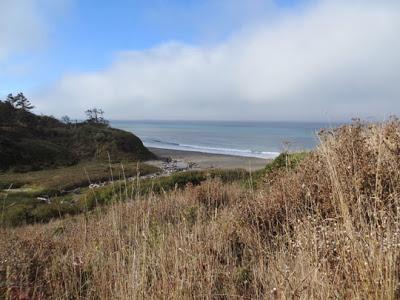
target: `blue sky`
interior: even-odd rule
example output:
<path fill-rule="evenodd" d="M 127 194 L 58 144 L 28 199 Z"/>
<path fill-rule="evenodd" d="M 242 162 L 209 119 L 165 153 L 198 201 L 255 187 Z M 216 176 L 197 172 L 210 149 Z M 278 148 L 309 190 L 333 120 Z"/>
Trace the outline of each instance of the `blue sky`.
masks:
<path fill-rule="evenodd" d="M 398 62 L 396 34 L 400 33 L 398 19 L 399 5 L 394 1 L 341 1 L 247 0 L 165 1 L 22 0 L 1 0 L 0 11 L 10 12 L 0 23 L 0 68 L 0 95 L 23 91 L 37 103 L 38 112 L 78 116 L 84 107 L 100 105 L 114 118 L 221 119 L 298 119 L 313 120 L 326 118 L 343 119 L 353 116 L 368 117 L 376 112 L 381 117 L 400 108 L 393 99 L 400 95 L 395 87 Z M 314 107 L 308 111 L 297 110 L 305 105 Z M 370 57 L 372 64 L 360 59 L 362 55 Z M 383 102 L 377 112 L 375 104 L 378 100 Z M 295 111 L 284 111 L 291 104 Z M 136 108 L 131 113 L 126 108 L 131 106 Z M 367 106 L 360 109 L 360 100 Z"/>
<path fill-rule="evenodd" d="M 252 17 L 254 22 L 258 17 L 264 16 L 271 8 L 271 4 L 267 1 L 249 1 L 250 5 L 244 5 L 238 1 L 203 1 L 193 0 L 151 1 L 135 0 L 103 1 L 87 0 L 83 1 L 71 0 L 62 2 L 61 7 L 52 8 L 46 7 L 45 1 L 37 5 L 43 9 L 39 13 L 45 20 L 48 34 L 45 49 L 40 44 L 35 51 L 19 53 L 8 58 L 8 64 L 16 64 L 27 63 L 30 68 L 35 69 L 20 76 L 9 76 L 3 73 L 0 90 L 34 88 L 53 80 L 65 73 L 101 69 L 111 63 L 114 52 L 128 50 L 141 50 L 150 48 L 164 42 L 175 41 L 192 44 L 210 44 L 226 38 L 249 22 Z M 304 1 L 280 0 L 274 3 L 278 8 L 289 9 L 297 7 Z M 245 7 L 246 11 L 240 11 L 240 7 Z"/>
<path fill-rule="evenodd" d="M 296 9 L 308 2 L 304 1 L 287 0 L 267 1 L 244 1 L 208 0 L 204 1 L 192 0 L 149 1 L 139 0 L 129 0 L 109 1 L 87 0 L 83 1 L 71 0 L 60 1 L 60 6 L 47 4 L 49 1 L 38 1 L 37 3 L 38 14 L 47 25 L 45 47 L 39 43 L 36 48 L 28 52 L 22 51 L 9 56 L 6 63 L 7 67 L 16 65 L 14 74 L 1 73 L 0 94 L 11 91 L 36 89 L 53 81 L 66 73 L 74 72 L 99 70 L 111 63 L 115 52 L 129 50 L 144 50 L 158 45 L 164 42 L 175 41 L 192 44 L 203 45 L 211 44 L 227 38 L 235 32 L 250 22 L 255 22 L 277 8 L 284 10 Z M 10 2 L 15 0 L 4 0 Z"/>

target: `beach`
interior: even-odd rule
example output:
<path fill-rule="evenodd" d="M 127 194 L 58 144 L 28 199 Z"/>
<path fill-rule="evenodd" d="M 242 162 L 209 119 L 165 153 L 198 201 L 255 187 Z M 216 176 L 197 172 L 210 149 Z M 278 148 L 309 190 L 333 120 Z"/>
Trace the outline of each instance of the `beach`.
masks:
<path fill-rule="evenodd" d="M 187 164 L 193 164 L 193 169 L 207 169 L 212 168 L 231 169 L 242 168 L 247 170 L 252 171 L 264 168 L 272 159 L 265 159 L 259 158 L 238 156 L 218 154 L 213 154 L 200 152 L 190 151 L 175 150 L 156 148 L 150 148 L 148 149 L 161 158 L 170 158 L 179 162 L 183 162 Z M 161 164 L 161 161 L 150 161 L 151 164 L 158 166 L 158 164 Z"/>

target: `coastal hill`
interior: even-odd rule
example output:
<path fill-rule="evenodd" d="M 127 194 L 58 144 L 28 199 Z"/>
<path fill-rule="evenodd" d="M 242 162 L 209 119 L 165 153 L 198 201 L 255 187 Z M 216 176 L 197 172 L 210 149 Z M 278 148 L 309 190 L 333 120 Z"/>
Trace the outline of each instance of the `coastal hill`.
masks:
<path fill-rule="evenodd" d="M 22 93 L 15 96 L 9 95 L 6 100 L 0 102 L 0 170 L 6 170 L 11 168 L 17 171 L 35 170 L 58 166 L 72 165 L 81 161 L 92 160 L 108 160 L 108 154 L 113 161 L 130 160 L 142 160 L 152 159 L 156 156 L 146 148 L 138 137 L 131 133 L 122 130 L 111 128 L 102 117 L 102 111 L 95 109 L 87 111 L 88 119 L 82 122 L 71 122 L 68 118 L 64 118 L 63 122 L 51 116 L 37 115 L 31 112 L 32 106 Z"/>
<path fill-rule="evenodd" d="M 233 172 L 207 175 L 202 178 L 191 172 L 144 180 L 137 184 L 127 184 L 123 180 L 96 190 L 87 191 L 84 213 L 42 224 L 0 229 L 0 277 L 4 285 L 0 289 L 0 298 L 23 299 L 232 299 L 400 299 L 400 120 L 392 119 L 385 123 L 373 124 L 360 122 L 319 132 L 321 143 L 312 152 L 294 156 L 283 153 L 258 176 L 253 173 L 243 181 L 233 180 Z M 63 202 L 47 204 L 33 211 L 35 218 L 42 216 L 46 208 L 57 215 L 59 208 L 68 207 L 66 198 Z M 108 208 L 91 211 L 86 208 L 108 204 Z"/>

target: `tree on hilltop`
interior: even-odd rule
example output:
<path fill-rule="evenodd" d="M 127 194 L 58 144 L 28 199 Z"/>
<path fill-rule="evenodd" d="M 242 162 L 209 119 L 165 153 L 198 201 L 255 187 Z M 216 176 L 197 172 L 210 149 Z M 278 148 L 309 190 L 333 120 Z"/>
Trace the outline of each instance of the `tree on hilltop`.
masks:
<path fill-rule="evenodd" d="M 85 120 L 89 123 L 102 124 L 108 124 L 108 121 L 104 119 L 103 114 L 104 116 L 104 111 L 101 109 L 96 108 L 92 108 L 85 111 L 85 113 L 87 116 L 87 120 Z"/>
<path fill-rule="evenodd" d="M 68 125 L 72 123 L 72 122 L 69 116 L 65 115 L 66 116 L 62 116 L 61 120 L 64 124 Z"/>
<path fill-rule="evenodd" d="M 7 103 L 13 107 L 16 108 L 16 104 L 17 100 L 16 97 L 14 97 L 11 93 L 7 95 L 7 100 L 6 98 L 5 103 Z"/>
<path fill-rule="evenodd" d="M 14 96 L 10 93 L 5 101 L 5 103 L 7 103 L 13 107 L 24 111 L 29 111 L 34 108 L 34 107 L 29 100 L 25 97 L 23 93 L 21 92 L 22 93 L 18 93 L 17 96 Z"/>
<path fill-rule="evenodd" d="M 15 98 L 16 98 L 16 107 L 24 111 L 29 111 L 33 109 L 34 107 L 29 100 L 25 97 L 23 93 L 19 93 Z"/>

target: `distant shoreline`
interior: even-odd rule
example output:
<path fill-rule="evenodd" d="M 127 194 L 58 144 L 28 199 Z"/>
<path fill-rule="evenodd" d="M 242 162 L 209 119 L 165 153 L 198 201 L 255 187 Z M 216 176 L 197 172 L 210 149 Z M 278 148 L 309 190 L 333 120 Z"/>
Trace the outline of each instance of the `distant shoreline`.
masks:
<path fill-rule="evenodd" d="M 314 149 L 319 143 L 316 133 L 323 128 L 330 128 L 327 123 L 293 122 L 233 122 L 205 121 L 200 122 L 194 121 L 136 121 L 115 121 L 111 123 L 114 127 L 131 132 L 138 136 L 146 147 L 151 148 L 169 149 L 174 150 L 217 154 L 234 156 L 253 157 L 265 159 L 274 159 L 283 151 L 297 152 Z"/>
<path fill-rule="evenodd" d="M 223 154 L 219 154 L 205 153 L 196 151 L 176 150 L 161 148 L 148 147 L 148 149 L 156 155 L 161 158 L 170 158 L 175 160 L 179 160 L 183 161 L 187 163 L 195 163 L 197 169 L 208 169 L 212 168 L 231 169 L 242 168 L 248 170 L 256 170 L 264 168 L 271 160 L 262 158 L 250 157 L 239 156 Z M 157 164 L 156 160 L 149 163 Z"/>

